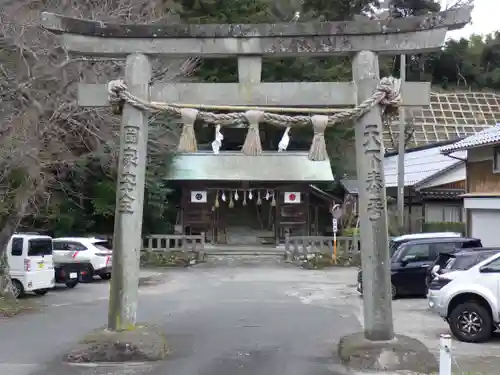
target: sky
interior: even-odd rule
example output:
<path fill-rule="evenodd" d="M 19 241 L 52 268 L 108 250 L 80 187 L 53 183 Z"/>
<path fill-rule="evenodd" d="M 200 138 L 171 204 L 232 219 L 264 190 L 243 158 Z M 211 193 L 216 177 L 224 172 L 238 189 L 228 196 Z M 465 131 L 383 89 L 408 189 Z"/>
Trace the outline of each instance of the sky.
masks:
<path fill-rule="evenodd" d="M 467 37 L 473 34 L 488 34 L 496 31 L 500 31 L 500 24 L 499 20 L 500 16 L 500 0 L 474 0 L 474 9 L 472 13 L 472 23 L 460 30 L 447 33 L 449 38 L 458 39 L 462 37 Z M 453 4 L 455 0 L 440 0 L 443 8 L 448 4 Z"/>

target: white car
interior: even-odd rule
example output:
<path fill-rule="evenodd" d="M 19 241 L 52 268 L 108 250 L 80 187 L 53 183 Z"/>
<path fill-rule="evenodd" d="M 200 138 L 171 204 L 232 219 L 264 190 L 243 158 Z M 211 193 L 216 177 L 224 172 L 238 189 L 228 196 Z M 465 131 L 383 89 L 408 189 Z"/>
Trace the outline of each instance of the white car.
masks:
<path fill-rule="evenodd" d="M 466 271 L 458 271 L 438 276 L 443 286 L 437 290 L 429 290 L 428 297 L 429 308 L 447 321 L 454 336 L 461 341 L 468 342 L 480 342 L 487 341 L 495 330 L 500 328 L 500 252 L 480 262 Z"/>
<path fill-rule="evenodd" d="M 9 240 L 6 250 L 8 263 L 10 270 L 10 276 L 12 280 L 13 292 L 16 297 L 22 297 L 28 292 L 32 292 L 38 295 L 45 295 L 50 289 L 54 287 L 55 281 L 53 258 L 52 238 L 48 236 L 35 234 L 23 233 L 16 233 Z"/>
<path fill-rule="evenodd" d="M 89 277 L 96 275 L 101 277 L 102 279 L 107 280 L 111 278 L 112 262 L 112 251 L 107 246 L 109 241 L 96 238 L 74 237 L 53 238 L 54 251 L 55 253 L 60 252 L 65 256 L 70 255 L 76 260 L 85 261 L 89 261 L 90 263 Z"/>

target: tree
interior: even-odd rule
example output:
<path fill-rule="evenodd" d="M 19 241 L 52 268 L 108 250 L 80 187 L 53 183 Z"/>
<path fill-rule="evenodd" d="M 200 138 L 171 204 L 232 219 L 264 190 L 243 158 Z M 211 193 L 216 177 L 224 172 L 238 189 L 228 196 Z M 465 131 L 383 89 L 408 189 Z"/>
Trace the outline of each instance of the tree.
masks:
<path fill-rule="evenodd" d="M 8 241 L 24 219 L 29 218 L 33 221 L 62 222 L 70 217 L 85 232 L 92 224 L 83 222 L 81 214 L 98 214 L 98 218 L 112 224 L 118 145 L 119 119 L 107 110 L 82 109 L 76 104 L 75 85 L 80 79 L 87 81 L 108 80 L 123 75 L 123 60 L 107 60 L 70 57 L 59 42 L 58 37 L 38 27 L 41 10 L 50 10 L 69 15 L 118 22 L 157 22 L 175 18 L 172 7 L 162 2 L 138 2 L 123 0 L 104 2 L 81 2 L 74 0 L 62 0 L 54 2 L 22 1 L 3 5 L 0 14 L 0 97 L 1 101 L 0 152 L 2 198 L 0 206 L 0 258 L 2 262 L 0 286 L 0 295 L 9 287 L 9 273 L 4 251 Z M 163 202 L 167 191 L 160 181 L 169 164 L 170 151 L 178 136 L 176 123 L 169 119 L 153 123 L 150 130 L 150 160 L 147 181 L 148 203 Z M 165 62 L 157 59 L 154 63 L 154 75 L 157 80 L 170 80 L 192 72 L 197 66 L 196 60 L 186 62 L 182 60 Z"/>

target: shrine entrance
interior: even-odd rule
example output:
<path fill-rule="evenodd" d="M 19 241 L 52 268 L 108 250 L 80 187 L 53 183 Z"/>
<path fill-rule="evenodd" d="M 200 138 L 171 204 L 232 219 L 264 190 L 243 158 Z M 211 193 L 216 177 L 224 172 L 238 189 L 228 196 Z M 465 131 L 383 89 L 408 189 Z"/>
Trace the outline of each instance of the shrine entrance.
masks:
<path fill-rule="evenodd" d="M 217 168 L 208 169 L 204 160 L 198 160 L 207 178 L 201 179 L 190 174 L 176 181 L 230 181 L 239 183 L 243 181 L 276 182 L 276 172 L 288 175 L 300 170 L 304 178 L 282 178 L 277 181 L 293 181 L 308 184 L 317 172 L 313 166 L 328 160 L 324 130 L 340 122 L 354 121 L 356 149 L 357 179 L 362 182 L 359 189 L 360 227 L 363 279 L 372 281 L 363 286 L 365 338 L 375 341 L 388 341 L 394 338 L 391 304 L 391 275 L 387 266 L 389 262 L 386 196 L 383 168 L 384 147 L 382 141 L 383 128 L 382 113 L 388 122 L 395 106 L 424 106 L 429 104 L 430 83 L 420 82 L 401 82 L 391 77 L 380 79 L 378 54 L 412 54 L 439 49 L 444 42 L 447 30 L 463 26 L 470 21 L 472 7 L 461 7 L 438 13 L 403 19 L 389 17 L 371 20 L 366 18 L 354 21 L 252 25 L 185 25 L 181 24 L 115 25 L 102 22 L 69 18 L 50 13 L 42 13 L 42 26 L 53 32 L 63 34 L 62 45 L 66 52 L 94 56 L 125 57 L 124 79 L 103 84 L 79 84 L 78 101 L 81 106 L 92 107 L 113 106 L 122 116 L 114 239 L 115 248 L 108 325 L 111 330 L 136 325 L 138 282 L 144 195 L 149 113 L 159 112 L 183 119 L 183 128 L 177 152 L 204 157 L 199 151 L 193 124 L 197 120 L 213 124 L 217 127 L 247 123 L 247 133 L 240 158 L 232 165 L 230 178 L 220 179 L 220 172 L 233 162 L 221 160 L 222 153 L 216 156 Z M 352 82 L 262 82 L 262 59 L 267 56 L 275 58 L 326 55 L 352 55 Z M 238 83 L 151 83 L 152 73 L 151 54 L 178 57 L 236 57 L 238 61 Z M 271 169 L 263 151 L 259 131 L 259 123 L 285 128 L 285 133 L 300 126 L 312 127 L 314 134 L 306 160 L 311 162 L 299 168 L 286 164 Z M 205 213 L 213 212 L 207 194 L 197 192 L 206 207 Z M 259 178 L 248 178 L 239 172 L 257 169 Z M 136 159 L 134 166 L 127 162 L 127 153 L 132 153 Z M 281 231 L 284 220 L 277 215 Z M 281 212 L 278 198 L 276 211 Z M 274 152 L 279 155 L 289 152 Z"/>
<path fill-rule="evenodd" d="M 330 209 L 335 198 L 323 192 L 313 184 L 334 182 L 329 160 L 317 161 L 309 160 L 307 152 L 289 152 L 284 153 L 267 152 L 248 158 L 240 152 L 224 152 L 217 155 L 208 152 L 188 153 L 179 155 L 174 162 L 174 166 L 168 179 L 176 184 L 183 192 L 177 224 L 178 230 L 185 234 L 198 234 L 205 233 L 206 244 L 229 246 L 275 246 L 284 242 L 285 234 L 296 235 L 321 234 L 325 228 L 324 218 L 328 222 Z"/>

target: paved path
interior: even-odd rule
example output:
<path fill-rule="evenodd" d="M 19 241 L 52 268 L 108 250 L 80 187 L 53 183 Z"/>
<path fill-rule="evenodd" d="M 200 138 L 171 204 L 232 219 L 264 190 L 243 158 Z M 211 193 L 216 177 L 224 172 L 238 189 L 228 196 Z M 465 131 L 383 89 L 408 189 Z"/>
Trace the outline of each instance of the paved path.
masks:
<path fill-rule="evenodd" d="M 167 332 L 172 353 L 168 361 L 153 367 L 145 366 L 104 368 L 72 367 L 56 365 L 66 348 L 91 329 L 104 325 L 106 320 L 107 300 L 100 299 L 106 289 L 106 284 L 80 285 L 82 295 L 96 297 L 92 302 L 47 307 L 43 314 L 26 315 L 0 322 L 0 372 L 12 375 L 136 375 L 140 374 L 161 375 L 326 375 L 345 374 L 344 370 L 332 356 L 337 341 L 343 335 L 361 328 L 349 302 L 352 292 L 345 292 L 345 277 L 335 277 L 346 270 L 324 271 L 305 271 L 292 266 L 277 264 L 276 260 L 256 264 L 251 261 L 243 262 L 234 259 L 229 266 L 225 260 L 216 265 L 201 265 L 193 268 L 169 270 L 163 283 L 141 288 L 139 320 L 155 323 Z M 325 292 L 335 297 L 329 301 L 322 301 Z"/>
<path fill-rule="evenodd" d="M 277 262 L 276 258 L 267 258 L 256 261 L 254 257 L 215 257 L 207 264 L 185 269 L 170 269 L 153 284 L 140 287 L 139 320 L 155 323 L 167 333 L 172 354 L 165 363 L 124 367 L 72 367 L 60 364 L 61 355 L 81 337 L 91 330 L 104 325 L 107 317 L 108 282 L 78 285 L 74 290 L 57 290 L 40 299 L 47 305 L 43 312 L 0 321 L 0 374 L 19 375 L 269 375 L 342 375 L 349 374 L 333 356 L 337 340 L 345 334 L 361 330 L 361 300 L 355 290 L 355 270 L 342 268 L 319 271 L 308 271 Z M 449 332 L 447 324 L 427 310 L 425 299 L 399 299 L 392 304 L 396 331 L 407 334 L 422 341 L 437 355 L 440 333 Z M 454 374 L 475 373 L 483 375 L 498 374 L 497 367 L 500 339 L 484 344 L 468 344 L 453 341 L 452 348 L 460 370 Z"/>

